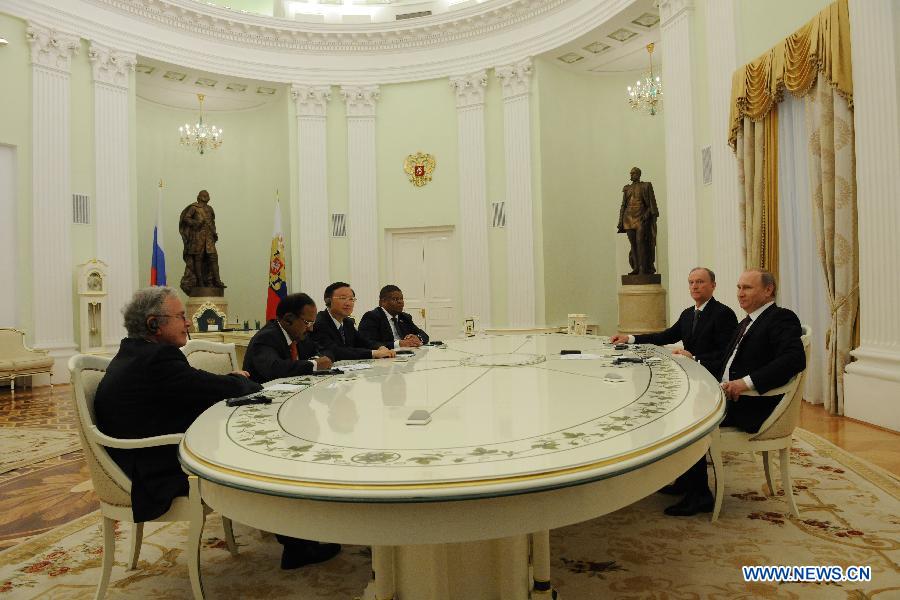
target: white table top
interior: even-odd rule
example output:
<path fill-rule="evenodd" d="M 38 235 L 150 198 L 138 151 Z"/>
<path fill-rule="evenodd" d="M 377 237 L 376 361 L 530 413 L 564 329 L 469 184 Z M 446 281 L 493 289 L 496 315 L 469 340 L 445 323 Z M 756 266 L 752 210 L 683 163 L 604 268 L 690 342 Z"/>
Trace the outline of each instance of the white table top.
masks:
<path fill-rule="evenodd" d="M 678 450 L 708 434 L 724 416 L 724 399 L 715 379 L 700 365 L 654 346 L 632 345 L 625 351 L 615 351 L 604 337 L 540 334 L 534 335 L 484 336 L 447 342 L 447 348 L 421 348 L 407 361 L 384 359 L 368 362 L 373 368 L 333 376 L 300 378 L 306 382 L 299 392 L 268 392 L 275 397 L 272 404 L 229 408 L 222 402 L 208 409 L 188 430 L 181 447 L 181 461 L 188 470 L 219 483 L 270 494 L 347 501 L 421 501 L 505 495 L 549 489 L 601 479 L 635 469 Z M 416 409 L 428 410 L 433 418 L 427 426 L 406 425 L 407 417 Z M 651 359 L 641 364 L 613 365 L 613 354 Z M 563 359 L 559 353 L 566 348 L 597 356 L 591 359 Z"/>

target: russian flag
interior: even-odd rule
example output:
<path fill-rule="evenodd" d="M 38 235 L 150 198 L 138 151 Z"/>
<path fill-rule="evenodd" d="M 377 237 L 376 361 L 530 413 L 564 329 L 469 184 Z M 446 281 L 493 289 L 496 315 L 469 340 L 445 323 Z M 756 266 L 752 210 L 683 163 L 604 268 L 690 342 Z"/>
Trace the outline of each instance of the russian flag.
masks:
<path fill-rule="evenodd" d="M 276 319 L 277 304 L 288 294 L 286 273 L 285 252 L 281 221 L 280 204 L 276 198 L 273 236 L 271 242 L 266 310 L 266 320 Z"/>
<path fill-rule="evenodd" d="M 153 239 L 152 254 L 150 274 L 150 286 L 165 286 L 167 282 L 165 260 L 165 254 L 163 248 L 162 215 L 162 181 L 160 181 L 158 199 L 158 207 L 156 221 L 153 232 Z"/>

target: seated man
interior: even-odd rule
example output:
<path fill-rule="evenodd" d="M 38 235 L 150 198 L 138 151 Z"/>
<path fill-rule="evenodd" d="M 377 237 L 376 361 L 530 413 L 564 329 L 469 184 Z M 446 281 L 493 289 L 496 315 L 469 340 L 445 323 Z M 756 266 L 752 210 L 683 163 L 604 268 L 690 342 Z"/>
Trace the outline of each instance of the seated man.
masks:
<path fill-rule="evenodd" d="M 760 269 L 751 269 L 741 274 L 737 287 L 739 304 L 747 316 L 738 326 L 724 354 L 724 363 L 717 376 L 726 395 L 726 415 L 720 426 L 732 426 L 751 433 L 755 433 L 781 400 L 781 395 L 769 396 L 742 396 L 743 391 L 754 390 L 761 394 L 785 384 L 806 367 L 806 358 L 801 338 L 802 328 L 796 313 L 775 304 L 776 284 L 773 274 Z M 688 471 L 684 498 L 678 503 L 665 509 L 666 514 L 674 516 L 688 516 L 712 510 L 714 499 L 709 489 L 704 457 L 702 470 L 695 466 Z"/>
<path fill-rule="evenodd" d="M 308 334 L 316 318 L 316 306 L 311 297 L 303 293 L 295 293 L 282 298 L 276 308 L 276 318 L 270 321 L 254 335 L 249 344 L 244 357 L 243 367 L 254 381 L 261 383 L 285 377 L 310 374 L 314 370 L 326 370 L 332 367 L 332 359 L 327 356 L 318 356 L 315 346 Z"/>
<path fill-rule="evenodd" d="M 428 342 L 429 338 L 426 332 L 415 325 L 410 314 L 403 312 L 404 302 L 402 291 L 395 285 L 387 285 L 381 289 L 379 296 L 379 306 L 365 313 L 360 321 L 359 332 L 362 336 L 381 343 L 387 347 L 395 349 L 400 348 L 418 347 Z"/>
<path fill-rule="evenodd" d="M 227 375 L 214 374 L 193 368 L 179 348 L 186 343 L 189 321 L 185 318 L 185 307 L 171 288 L 153 287 L 138 290 L 123 311 L 127 335 L 97 388 L 94 405 L 98 428 L 105 434 L 119 438 L 132 439 L 184 432 L 204 410 L 225 398 L 240 396 L 260 390 L 261 386 L 248 379 L 246 372 L 237 371 Z M 179 464 L 177 444 L 139 449 L 108 449 L 108 453 L 132 481 L 132 507 L 135 522 L 155 519 L 168 511 L 174 498 L 188 494 L 187 477 Z"/>
<path fill-rule="evenodd" d="M 334 282 L 327 287 L 324 294 L 324 299 L 327 309 L 319 312 L 316 318 L 312 335 L 318 347 L 319 352 L 333 356 L 335 360 L 356 360 L 372 358 L 392 358 L 397 354 L 383 345 L 360 334 L 354 326 L 354 321 L 350 316 L 356 301 L 355 295 L 349 284 L 342 282 Z"/>
<path fill-rule="evenodd" d="M 673 350 L 673 354 L 682 355 L 693 359 L 701 364 L 715 376 L 721 371 L 724 353 L 737 325 L 737 321 L 734 311 L 728 306 L 717 301 L 712 295 L 716 287 L 715 275 L 709 268 L 697 267 L 690 271 L 688 281 L 690 294 L 696 305 L 684 310 L 675 324 L 661 332 L 634 336 L 618 334 L 611 338 L 611 343 L 646 343 L 660 345 L 673 344 L 681 340 L 684 347 Z"/>

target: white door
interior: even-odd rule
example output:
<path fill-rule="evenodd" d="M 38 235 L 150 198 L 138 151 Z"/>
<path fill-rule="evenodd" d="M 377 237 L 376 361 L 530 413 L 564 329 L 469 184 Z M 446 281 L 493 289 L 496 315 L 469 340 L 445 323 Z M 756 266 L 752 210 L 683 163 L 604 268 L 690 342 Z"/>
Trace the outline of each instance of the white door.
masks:
<path fill-rule="evenodd" d="M 389 280 L 399 286 L 403 293 L 405 302 L 405 311 L 411 314 L 416 323 L 435 341 L 459 337 L 461 327 L 456 316 L 455 298 L 457 263 L 457 252 L 454 245 L 452 229 L 437 230 L 404 232 L 392 232 L 389 238 L 391 247 L 390 253 Z"/>

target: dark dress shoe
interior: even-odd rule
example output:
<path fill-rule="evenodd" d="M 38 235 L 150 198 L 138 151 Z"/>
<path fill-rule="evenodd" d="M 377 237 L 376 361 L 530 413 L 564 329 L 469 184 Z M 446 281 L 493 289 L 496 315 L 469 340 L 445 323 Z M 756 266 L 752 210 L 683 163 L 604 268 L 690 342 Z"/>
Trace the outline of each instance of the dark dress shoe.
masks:
<path fill-rule="evenodd" d="M 296 569 L 306 565 L 324 562 L 336 556 L 341 551 L 341 545 L 333 543 L 313 543 L 304 544 L 286 544 L 283 550 L 281 561 L 281 569 L 286 570 Z"/>
<path fill-rule="evenodd" d="M 663 487 L 657 492 L 664 494 L 669 495 L 683 495 L 687 493 L 687 490 L 677 482 Z"/>
<path fill-rule="evenodd" d="M 704 494 L 688 493 L 682 500 L 675 504 L 666 508 L 664 511 L 666 515 L 673 516 L 692 516 L 701 513 L 708 513 L 712 512 L 714 505 L 714 497 L 710 494 Z"/>

